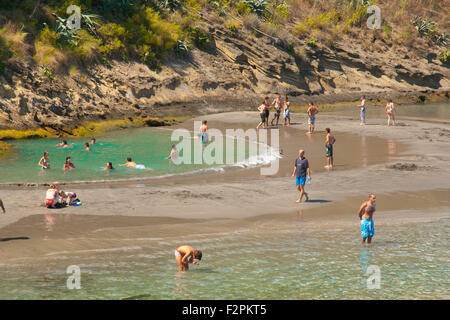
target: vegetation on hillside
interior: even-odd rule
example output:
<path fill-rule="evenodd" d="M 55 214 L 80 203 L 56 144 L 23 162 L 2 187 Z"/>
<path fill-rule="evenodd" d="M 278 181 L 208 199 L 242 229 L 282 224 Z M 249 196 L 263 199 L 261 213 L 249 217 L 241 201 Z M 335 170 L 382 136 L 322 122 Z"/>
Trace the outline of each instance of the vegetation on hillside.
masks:
<path fill-rule="evenodd" d="M 140 60 L 154 70 L 159 70 L 164 60 L 174 55 L 186 57 L 194 47 L 207 51 L 210 44 L 208 29 L 211 21 L 220 25 L 232 36 L 241 35 L 256 38 L 262 34 L 280 39 L 289 52 L 301 55 L 306 45 L 311 48 L 322 47 L 332 48 L 340 39 L 350 38 L 368 51 L 382 51 L 389 47 L 404 46 L 416 53 L 435 53 L 443 63 L 448 61 L 449 29 L 449 1 L 431 0 L 403 0 L 399 1 L 377 0 L 167 0 L 22 0 L 22 1 L 0 1 L 0 73 L 4 72 L 6 66 L 14 64 L 36 64 L 51 80 L 57 72 L 73 73 L 80 66 L 99 62 L 109 66 L 112 59 L 128 60 Z M 380 30 L 369 30 L 366 25 L 368 6 L 374 4 L 381 8 L 382 26 Z M 75 30 L 68 28 L 67 20 L 69 16 L 67 9 L 71 4 L 81 7 L 81 29 Z"/>

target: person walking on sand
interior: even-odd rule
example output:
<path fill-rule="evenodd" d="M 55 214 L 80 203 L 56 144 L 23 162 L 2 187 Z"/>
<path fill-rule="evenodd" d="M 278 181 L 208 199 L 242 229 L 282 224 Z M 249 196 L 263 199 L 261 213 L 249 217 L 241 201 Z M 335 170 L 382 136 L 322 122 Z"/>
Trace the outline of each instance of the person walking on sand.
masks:
<path fill-rule="evenodd" d="M 361 111 L 360 115 L 360 119 L 361 119 L 360 125 L 365 125 L 366 123 L 366 101 L 365 96 L 364 94 L 361 98 L 361 104 L 359 106 Z"/>
<path fill-rule="evenodd" d="M 308 133 L 311 134 L 314 132 L 315 124 L 315 115 L 320 112 L 319 111 L 314 105 L 313 102 L 309 102 L 309 107 L 307 111 L 308 117 Z"/>
<path fill-rule="evenodd" d="M 49 152 L 45 151 L 42 158 L 40 160 L 38 164 L 43 170 L 48 169 L 50 169 L 49 154 Z"/>
<path fill-rule="evenodd" d="M 388 100 L 390 101 L 387 103 L 385 108 L 387 116 L 387 125 L 390 126 L 391 118 L 392 120 L 392 125 L 395 126 L 395 116 L 394 105 L 392 100 Z"/>
<path fill-rule="evenodd" d="M 0 198 L 0 207 L 2 210 L 2 215 L 5 215 L 6 213 L 6 211 L 2 200 Z"/>
<path fill-rule="evenodd" d="M 200 250 L 196 250 L 190 246 L 186 245 L 185 245 L 178 247 L 175 251 L 175 255 L 176 261 L 178 265 L 179 271 L 186 271 L 190 270 L 188 264 L 191 263 L 195 264 L 199 264 L 199 262 L 198 261 L 194 261 L 194 259 L 201 260 L 202 258 L 202 253 Z"/>
<path fill-rule="evenodd" d="M 359 209 L 358 214 L 361 224 L 361 229 L 362 243 L 365 243 L 366 239 L 368 244 L 370 244 L 374 235 L 374 228 L 373 215 L 376 209 L 375 207 L 376 203 L 376 196 L 370 193 L 368 201 L 363 202 Z"/>
<path fill-rule="evenodd" d="M 271 126 L 274 126 L 273 122 L 276 118 L 276 126 L 278 126 L 280 116 L 281 112 L 282 104 L 282 98 L 280 94 L 279 93 L 278 97 L 273 100 L 272 105 L 273 107 L 274 105 L 275 111 L 274 116 L 271 122 Z"/>
<path fill-rule="evenodd" d="M 287 96 L 285 97 L 284 108 L 284 125 L 290 126 L 290 102 Z"/>
<path fill-rule="evenodd" d="M 260 116 L 261 120 L 256 129 L 259 129 L 260 126 L 263 125 L 263 127 L 267 127 L 266 122 L 266 114 L 265 109 L 266 111 L 266 106 L 263 101 L 263 103 L 258 107 L 258 111 L 260 112 Z"/>
<path fill-rule="evenodd" d="M 330 133 L 330 128 L 326 128 L 326 138 L 325 145 L 326 149 L 327 165 L 326 164 L 325 168 L 332 168 L 334 163 L 333 162 L 333 146 L 336 141 L 335 137 Z"/>
<path fill-rule="evenodd" d="M 299 199 L 295 202 L 300 203 L 301 201 L 304 194 L 307 202 L 309 199 L 308 195 L 305 191 L 305 187 L 306 177 L 310 182 L 311 178 L 311 174 L 308 161 L 304 156 L 304 150 L 299 149 L 299 157 L 295 161 L 293 170 L 292 177 L 296 176 L 296 184 L 297 190 L 300 192 Z"/>

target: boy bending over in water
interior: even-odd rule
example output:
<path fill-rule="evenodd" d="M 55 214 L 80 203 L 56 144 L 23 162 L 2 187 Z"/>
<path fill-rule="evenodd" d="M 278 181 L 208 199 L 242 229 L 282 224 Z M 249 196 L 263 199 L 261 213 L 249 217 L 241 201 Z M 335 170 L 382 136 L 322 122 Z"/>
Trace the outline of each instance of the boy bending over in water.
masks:
<path fill-rule="evenodd" d="M 196 250 L 190 246 L 186 245 L 182 246 L 181 246 L 175 250 L 175 256 L 179 269 L 179 271 L 186 271 L 190 270 L 188 264 L 191 263 L 195 264 L 199 264 L 199 262 L 198 261 L 194 261 L 194 259 L 201 260 L 202 258 L 202 253 L 200 250 Z"/>

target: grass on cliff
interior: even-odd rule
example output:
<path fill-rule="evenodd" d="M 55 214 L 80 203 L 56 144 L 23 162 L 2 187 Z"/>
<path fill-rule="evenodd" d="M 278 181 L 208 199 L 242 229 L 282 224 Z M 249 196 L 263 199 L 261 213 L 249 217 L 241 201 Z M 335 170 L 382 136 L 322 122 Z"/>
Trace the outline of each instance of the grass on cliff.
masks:
<path fill-rule="evenodd" d="M 402 46 L 415 52 L 441 54 L 442 61 L 447 57 L 449 37 L 449 10 L 448 1 L 432 0 L 405 0 L 399 1 L 375 0 L 215 0 L 54 0 L 24 0 L 14 2 L 0 1 L 0 21 L 4 21 L 0 28 L 0 72 L 4 72 L 5 66 L 21 62 L 37 63 L 51 79 L 54 72 L 67 70 L 75 65 L 88 65 L 94 63 L 102 63 L 108 66 L 111 59 L 130 60 L 140 60 L 154 70 L 160 70 L 165 60 L 181 53 L 185 58 L 194 47 L 204 50 L 209 48 L 211 39 L 207 32 L 212 22 L 227 32 L 229 36 L 246 35 L 257 40 L 258 32 L 283 40 L 290 53 L 302 52 L 303 47 L 333 47 L 337 42 L 352 39 L 353 44 L 371 52 L 386 50 L 391 47 Z M 369 30 L 366 25 L 367 17 L 367 7 L 372 4 L 379 6 L 383 22 L 380 30 Z M 68 30 L 66 24 L 69 15 L 66 11 L 69 4 L 81 7 L 81 29 L 75 32 Z"/>

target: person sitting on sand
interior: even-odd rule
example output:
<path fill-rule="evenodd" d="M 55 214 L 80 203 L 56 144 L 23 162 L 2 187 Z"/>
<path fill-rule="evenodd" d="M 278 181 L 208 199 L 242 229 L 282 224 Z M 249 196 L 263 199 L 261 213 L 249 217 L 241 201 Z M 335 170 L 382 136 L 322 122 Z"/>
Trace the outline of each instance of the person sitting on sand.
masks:
<path fill-rule="evenodd" d="M 123 164 L 119 164 L 119 166 L 125 166 L 132 167 L 136 167 L 137 165 L 136 163 L 132 161 L 131 157 L 128 157 L 127 160 L 127 162 Z"/>
<path fill-rule="evenodd" d="M 178 158 L 178 150 L 177 150 L 175 145 L 172 145 L 171 151 L 169 155 L 166 159 L 170 159 L 169 162 L 170 163 L 175 163 L 172 161 L 176 161 Z"/>
<path fill-rule="evenodd" d="M 45 170 L 46 169 L 50 169 L 49 154 L 49 152 L 45 151 L 42 158 L 40 160 L 38 164 L 41 168 Z"/>
<path fill-rule="evenodd" d="M 276 126 L 278 126 L 278 124 L 281 112 L 282 104 L 282 99 L 280 93 L 277 98 L 276 97 L 272 103 L 272 107 L 273 105 L 275 110 L 274 116 L 271 122 L 271 126 L 274 126 L 273 122 L 276 118 Z"/>
<path fill-rule="evenodd" d="M 391 118 L 392 120 L 392 125 L 395 126 L 395 114 L 394 105 L 392 100 L 388 100 L 390 101 L 387 103 L 385 108 L 388 119 L 387 120 L 387 125 L 390 126 Z"/>
<path fill-rule="evenodd" d="M 71 157 L 69 156 L 70 157 L 66 157 L 66 160 L 64 164 L 63 169 L 64 171 L 74 169 L 75 167 L 73 163 L 71 161 Z"/>
<path fill-rule="evenodd" d="M 90 146 L 91 145 L 87 142 L 83 145 L 85 145 L 85 150 L 87 151 L 91 151 Z"/>
<path fill-rule="evenodd" d="M 326 149 L 327 165 L 326 164 L 325 168 L 332 168 L 333 166 L 333 146 L 336 140 L 334 136 L 330 133 L 330 128 L 326 128 L 326 138 L 325 145 Z"/>
<path fill-rule="evenodd" d="M 2 200 L 0 198 L 0 207 L 2 210 L 2 215 L 5 215 L 6 213 L 6 211 Z"/>
<path fill-rule="evenodd" d="M 361 223 L 361 229 L 362 243 L 365 243 L 366 239 L 368 244 L 370 244 L 374 235 L 374 230 L 373 215 L 376 209 L 376 196 L 370 193 L 368 201 L 363 202 L 359 209 L 358 213 Z"/>
<path fill-rule="evenodd" d="M 181 246 L 175 250 L 175 255 L 176 261 L 178 265 L 179 271 L 186 271 L 190 270 L 188 264 L 191 263 L 195 264 L 199 264 L 199 262 L 198 261 L 194 261 L 194 259 L 201 260 L 202 258 L 202 253 L 200 250 L 196 250 L 190 246 L 186 245 L 182 246 Z"/>
<path fill-rule="evenodd" d="M 284 125 L 290 126 L 290 102 L 287 96 L 285 97 L 284 108 L 284 115 L 283 113 L 284 119 Z"/>
<path fill-rule="evenodd" d="M 315 117 L 318 112 L 319 114 L 319 110 L 314 106 L 313 102 L 309 102 L 309 107 L 307 111 L 308 117 L 308 133 L 312 134 L 314 132 L 315 124 Z"/>
<path fill-rule="evenodd" d="M 56 182 L 52 184 L 51 184 L 49 188 L 46 193 L 46 195 L 45 204 L 47 208 L 59 208 L 64 206 L 62 202 L 61 201 L 61 194 L 65 197 L 65 193 L 61 190 L 59 190 L 59 186 Z"/>
<path fill-rule="evenodd" d="M 111 170 L 114 170 L 114 168 L 112 164 L 112 162 L 107 162 L 106 167 L 102 168 L 106 171 Z"/>

